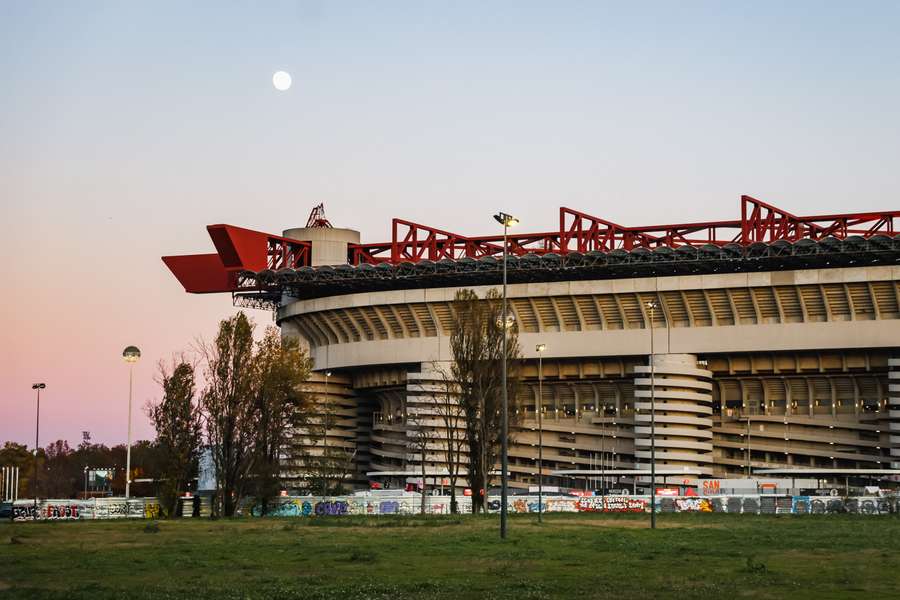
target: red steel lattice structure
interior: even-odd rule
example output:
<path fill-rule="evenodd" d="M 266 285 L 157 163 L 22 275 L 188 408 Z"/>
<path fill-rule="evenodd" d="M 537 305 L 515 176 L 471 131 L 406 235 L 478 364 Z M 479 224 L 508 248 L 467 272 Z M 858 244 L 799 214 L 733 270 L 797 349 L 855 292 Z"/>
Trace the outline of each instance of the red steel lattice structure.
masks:
<path fill-rule="evenodd" d="M 559 231 L 524 234 L 509 233 L 509 252 L 516 255 L 557 253 L 629 251 L 644 248 L 738 244 L 742 246 L 779 241 L 795 242 L 801 239 L 819 240 L 831 236 L 841 239 L 851 236 L 895 235 L 894 220 L 900 217 L 900 211 L 889 211 L 800 217 L 749 196 L 741 196 L 741 219 L 695 223 L 628 227 L 565 207 L 559 208 Z M 227 225 L 212 225 L 207 228 L 217 250 L 216 254 L 162 257 L 165 263 L 190 293 L 236 291 L 237 274 L 243 271 L 294 269 L 310 265 L 311 243 Z M 348 245 L 348 263 L 354 265 L 387 263 L 395 265 L 405 262 L 474 259 L 503 254 L 502 236 L 465 236 L 397 218 L 392 221 L 391 242 Z"/>

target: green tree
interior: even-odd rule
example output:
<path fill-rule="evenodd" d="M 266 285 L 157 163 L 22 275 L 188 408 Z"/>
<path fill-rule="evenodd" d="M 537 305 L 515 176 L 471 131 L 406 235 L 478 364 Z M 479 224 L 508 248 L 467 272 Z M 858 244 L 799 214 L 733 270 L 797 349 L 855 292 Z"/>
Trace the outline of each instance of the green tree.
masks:
<path fill-rule="evenodd" d="M 69 446 L 67 440 L 57 440 L 47 446 L 44 450 L 44 462 L 41 485 L 42 493 L 48 498 L 71 498 L 77 493 L 80 474 L 77 463 L 74 458 L 74 452 Z"/>
<path fill-rule="evenodd" d="M 168 369 L 161 363 L 159 379 L 163 389 L 163 399 L 149 407 L 149 414 L 157 435 L 156 443 L 162 459 L 159 490 L 158 494 L 163 513 L 170 517 L 175 515 L 178 497 L 186 488 L 195 469 L 201 441 L 201 415 L 199 405 L 195 400 L 195 378 L 193 365 L 181 360 Z"/>
<path fill-rule="evenodd" d="M 272 497 L 280 491 L 281 459 L 290 429 L 304 420 L 302 383 L 308 378 L 310 362 L 296 340 L 281 339 L 274 328 L 270 328 L 258 343 L 253 342 L 254 325 L 242 312 L 221 322 L 214 344 L 201 347 L 206 363 L 207 386 L 201 396 L 201 407 L 205 422 L 206 440 L 211 449 L 217 480 L 217 499 L 213 506 L 217 515 L 232 516 L 246 492 L 255 493 L 266 509 Z"/>
<path fill-rule="evenodd" d="M 256 498 L 261 506 L 262 514 L 267 514 L 271 500 L 279 494 L 281 487 L 281 460 L 291 426 L 304 425 L 309 402 L 307 396 L 302 390 L 302 385 L 308 378 L 311 366 L 310 361 L 296 339 L 282 338 L 276 328 L 268 327 L 262 340 L 258 342 L 254 358 L 255 372 L 254 390 L 255 410 L 254 455 L 253 476 Z"/>
<path fill-rule="evenodd" d="M 203 345 L 201 349 L 205 358 L 207 386 L 200 398 L 205 420 L 207 442 L 211 448 L 217 481 L 217 494 L 213 507 L 214 513 L 232 516 L 245 491 L 244 487 L 253 464 L 253 441 L 255 432 L 253 395 L 254 380 L 253 324 L 242 311 L 234 316 L 221 321 L 216 338 L 211 345 Z"/>
<path fill-rule="evenodd" d="M 27 497 L 32 488 L 32 481 L 34 460 L 34 456 L 26 445 L 13 442 L 7 440 L 0 451 L 0 465 L 19 468 L 19 475 L 17 497 Z"/>
<path fill-rule="evenodd" d="M 481 300 L 473 290 L 463 289 L 457 292 L 453 304 L 453 321 L 450 342 L 452 360 L 451 374 L 458 387 L 459 403 L 465 416 L 466 436 L 469 450 L 467 467 L 470 486 L 472 490 L 472 512 L 483 511 L 485 499 L 496 463 L 501 439 L 502 391 L 501 360 L 507 360 L 508 397 L 510 404 L 509 415 L 515 414 L 514 407 L 518 379 L 520 354 L 517 324 L 502 316 L 502 297 L 496 289 L 489 290 Z M 506 357 L 502 350 L 504 332 L 507 336 Z"/>

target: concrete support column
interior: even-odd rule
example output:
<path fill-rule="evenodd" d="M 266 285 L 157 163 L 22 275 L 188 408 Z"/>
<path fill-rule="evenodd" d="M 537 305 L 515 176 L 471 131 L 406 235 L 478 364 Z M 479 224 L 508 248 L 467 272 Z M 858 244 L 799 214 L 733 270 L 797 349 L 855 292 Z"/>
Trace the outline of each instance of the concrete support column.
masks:
<path fill-rule="evenodd" d="M 887 408 L 888 414 L 888 420 L 889 438 L 891 461 L 891 468 L 896 469 L 900 469 L 900 358 L 890 358 L 888 375 L 889 379 L 888 400 Z"/>
<path fill-rule="evenodd" d="M 656 467 L 685 467 L 706 474 L 713 474 L 712 394 L 711 371 L 698 368 L 696 355 L 687 354 L 658 354 L 653 357 L 654 363 L 654 381 L 656 436 Z M 637 366 L 635 370 L 635 395 L 637 412 L 635 416 L 635 456 L 643 464 L 649 466 L 650 460 L 651 383 L 649 366 Z"/>

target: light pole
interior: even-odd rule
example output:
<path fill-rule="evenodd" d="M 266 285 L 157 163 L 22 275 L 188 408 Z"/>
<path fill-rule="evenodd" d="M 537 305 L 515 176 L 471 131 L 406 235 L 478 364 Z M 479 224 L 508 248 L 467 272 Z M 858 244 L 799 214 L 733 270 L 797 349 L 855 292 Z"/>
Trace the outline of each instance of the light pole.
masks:
<path fill-rule="evenodd" d="M 37 519 L 38 491 L 37 493 L 38 473 L 37 463 L 38 459 L 39 437 L 40 392 L 40 391 L 46 388 L 46 384 L 41 382 L 42 383 L 34 383 L 31 388 L 36 391 L 37 395 L 36 412 L 36 425 L 33 472 L 33 482 L 32 487 L 34 495 L 35 517 Z"/>
<path fill-rule="evenodd" d="M 324 463 L 327 461 L 327 438 L 329 426 L 329 419 L 330 403 L 328 393 L 328 381 L 331 375 L 331 371 L 326 370 L 324 374 L 325 378 L 324 392 L 325 398 L 325 404 L 323 443 L 323 466 L 322 495 L 323 497 L 327 495 L 327 473 L 328 465 Z"/>
<path fill-rule="evenodd" d="M 125 495 L 126 501 L 130 496 L 131 470 L 130 471 L 131 455 L 131 425 L 133 386 L 133 368 L 135 363 L 139 360 L 141 353 L 139 349 L 135 346 L 129 346 L 124 349 L 122 356 L 125 362 L 129 364 L 129 389 L 128 412 L 127 442 L 126 461 L 126 482 Z"/>
<path fill-rule="evenodd" d="M 538 507 L 538 522 L 542 523 L 542 410 L 543 406 L 542 397 L 542 355 L 546 348 L 546 344 L 537 344 L 535 349 L 538 354 L 539 368 L 538 378 L 539 388 L 537 412 L 538 414 L 539 451 L 538 462 L 538 494 L 539 498 Z"/>
<path fill-rule="evenodd" d="M 599 462 L 600 470 L 601 507 L 602 511 L 605 507 L 605 474 L 604 470 L 605 450 L 604 446 L 605 438 L 605 433 L 603 430 L 604 425 L 603 421 L 605 418 L 605 406 L 604 409 L 601 413 L 601 417 L 600 448 L 600 458 Z"/>
<path fill-rule="evenodd" d="M 649 325 L 650 337 L 650 388 L 651 422 L 650 430 L 651 444 L 651 528 L 656 529 L 656 480 L 655 457 L 655 371 L 654 348 L 653 323 L 655 310 L 658 306 L 658 302 L 654 299 L 649 301 L 646 305 L 650 312 L 650 321 Z"/>
<path fill-rule="evenodd" d="M 501 435 L 501 520 L 500 531 L 501 539 L 506 539 L 507 532 L 508 509 L 507 505 L 508 491 L 508 401 L 507 378 L 507 282 L 508 228 L 518 223 L 516 218 L 504 212 L 498 212 L 494 217 L 496 221 L 503 225 L 503 263 L 502 312 L 503 329 L 501 367 L 502 394 Z"/>
<path fill-rule="evenodd" d="M 750 407 L 748 407 L 747 424 L 747 469 L 748 479 L 752 478 L 752 467 L 751 463 L 752 457 L 751 451 L 752 435 L 751 422 L 752 416 Z"/>

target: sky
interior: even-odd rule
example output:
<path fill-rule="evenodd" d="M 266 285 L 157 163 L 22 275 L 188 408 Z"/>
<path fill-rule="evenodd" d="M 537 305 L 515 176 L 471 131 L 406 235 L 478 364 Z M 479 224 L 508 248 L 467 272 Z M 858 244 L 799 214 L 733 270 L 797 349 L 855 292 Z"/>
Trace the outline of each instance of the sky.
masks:
<path fill-rule="evenodd" d="M 97 443 L 123 443 L 127 428 L 128 370 L 120 355 L 132 343 L 144 352 L 134 369 L 134 439 L 154 436 L 142 406 L 160 396 L 156 366 L 214 335 L 218 321 L 234 313 L 229 295 L 187 295 L 160 261 L 161 255 L 212 252 L 205 225 L 227 223 L 275 233 L 304 224 L 312 206 L 323 201 L 332 224 L 361 230 L 364 242 L 387 241 L 394 216 L 465 234 L 496 234 L 492 213 L 500 209 L 520 217 L 523 232 L 557 228 L 558 206 L 568 206 L 626 225 L 738 218 L 740 194 L 754 195 L 800 215 L 897 209 L 900 184 L 900 2 L 237 2 L 137 2 L 0 0 L 0 329 L 0 440 L 34 444 L 36 381 L 48 384 L 41 398 L 41 446 L 61 438 L 77 444 L 86 430 Z M 290 72 L 294 85 L 286 92 L 275 91 L 270 80 L 278 69 Z M 270 312 L 250 311 L 260 329 L 273 323 Z"/>

